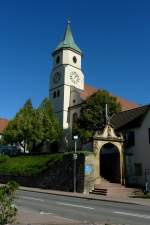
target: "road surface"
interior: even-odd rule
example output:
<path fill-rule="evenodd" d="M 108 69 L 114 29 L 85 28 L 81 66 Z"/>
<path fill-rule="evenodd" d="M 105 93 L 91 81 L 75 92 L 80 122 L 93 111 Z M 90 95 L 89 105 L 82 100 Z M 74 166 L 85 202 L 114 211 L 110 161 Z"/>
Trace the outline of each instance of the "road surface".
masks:
<path fill-rule="evenodd" d="M 19 210 L 26 211 L 33 213 L 37 213 L 41 215 L 50 215 L 57 216 L 81 222 L 79 224 L 92 224 L 97 223 L 103 221 L 107 222 L 107 224 L 115 224 L 146 225 L 150 225 L 150 207 L 146 206 L 142 206 L 134 204 L 118 203 L 108 201 L 94 200 L 89 200 L 81 198 L 77 198 L 47 194 L 43 193 L 32 192 L 26 191 L 18 191 L 15 205 L 16 204 Z"/>

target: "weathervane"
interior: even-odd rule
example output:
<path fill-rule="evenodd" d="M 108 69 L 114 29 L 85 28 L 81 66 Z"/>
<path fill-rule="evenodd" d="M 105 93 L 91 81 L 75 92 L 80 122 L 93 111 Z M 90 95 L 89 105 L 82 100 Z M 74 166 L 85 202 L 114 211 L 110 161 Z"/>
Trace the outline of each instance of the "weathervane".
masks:
<path fill-rule="evenodd" d="M 108 113 L 108 104 L 106 102 L 105 109 L 105 113 L 106 125 L 109 124 L 110 120 Z"/>
<path fill-rule="evenodd" d="M 70 17 L 68 17 L 67 22 L 67 24 L 70 24 Z"/>

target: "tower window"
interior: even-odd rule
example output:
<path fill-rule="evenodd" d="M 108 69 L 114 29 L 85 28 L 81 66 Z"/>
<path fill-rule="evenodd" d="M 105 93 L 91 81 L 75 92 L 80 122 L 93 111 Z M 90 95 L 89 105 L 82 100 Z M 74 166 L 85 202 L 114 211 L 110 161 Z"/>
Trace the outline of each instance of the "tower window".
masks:
<path fill-rule="evenodd" d="M 57 65 L 60 61 L 60 56 L 57 56 L 56 59 L 56 60 Z"/>
<path fill-rule="evenodd" d="M 73 62 L 76 63 L 77 61 L 77 59 L 74 55 L 73 57 Z"/>
<path fill-rule="evenodd" d="M 72 120 L 72 135 L 74 136 L 77 132 L 77 123 L 78 119 L 78 115 L 75 111 L 75 113 L 73 113 Z"/>
<path fill-rule="evenodd" d="M 75 101 L 77 100 L 73 99 L 73 103 L 77 102 Z"/>
<path fill-rule="evenodd" d="M 60 95 L 60 90 L 58 90 L 57 93 L 57 97 L 61 96 Z"/>
<path fill-rule="evenodd" d="M 76 128 L 77 125 L 78 115 L 77 113 L 74 113 L 72 119 L 72 127 L 75 128 Z"/>
<path fill-rule="evenodd" d="M 56 91 L 54 91 L 53 94 L 53 98 L 56 98 Z"/>

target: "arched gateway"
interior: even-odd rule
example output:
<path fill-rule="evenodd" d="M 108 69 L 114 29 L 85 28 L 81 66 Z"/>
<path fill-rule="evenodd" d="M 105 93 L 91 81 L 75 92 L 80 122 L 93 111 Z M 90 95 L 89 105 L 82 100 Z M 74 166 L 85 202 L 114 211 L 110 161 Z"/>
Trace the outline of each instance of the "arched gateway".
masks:
<path fill-rule="evenodd" d="M 99 158 L 100 164 L 100 176 L 111 182 L 116 183 L 120 183 L 120 174 L 121 176 L 120 169 L 120 154 L 116 146 L 110 143 L 106 143 L 108 144 L 104 144 L 100 150 Z"/>
<path fill-rule="evenodd" d="M 101 183 L 102 180 L 105 179 L 113 183 L 116 183 L 125 184 L 124 171 L 124 152 L 123 145 L 124 141 L 122 135 L 120 135 L 116 134 L 112 126 L 108 124 L 107 124 L 102 132 L 99 131 L 94 134 L 93 139 L 93 143 L 92 152 L 86 157 L 85 162 L 85 168 L 91 168 L 90 173 L 85 172 L 85 193 L 91 191 L 89 190 L 93 189 L 94 184 Z"/>

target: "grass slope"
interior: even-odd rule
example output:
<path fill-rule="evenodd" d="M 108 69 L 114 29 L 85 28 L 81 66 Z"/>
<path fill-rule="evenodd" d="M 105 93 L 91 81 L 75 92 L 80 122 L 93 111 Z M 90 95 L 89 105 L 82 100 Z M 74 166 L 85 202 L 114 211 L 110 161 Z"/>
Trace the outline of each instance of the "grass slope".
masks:
<path fill-rule="evenodd" d="M 12 175 L 34 175 L 39 173 L 54 165 L 54 163 L 63 159 L 63 154 L 52 154 L 50 155 L 31 156 L 20 156 L 16 157 L 0 156 L 0 175 L 5 175 L 3 174 Z"/>

